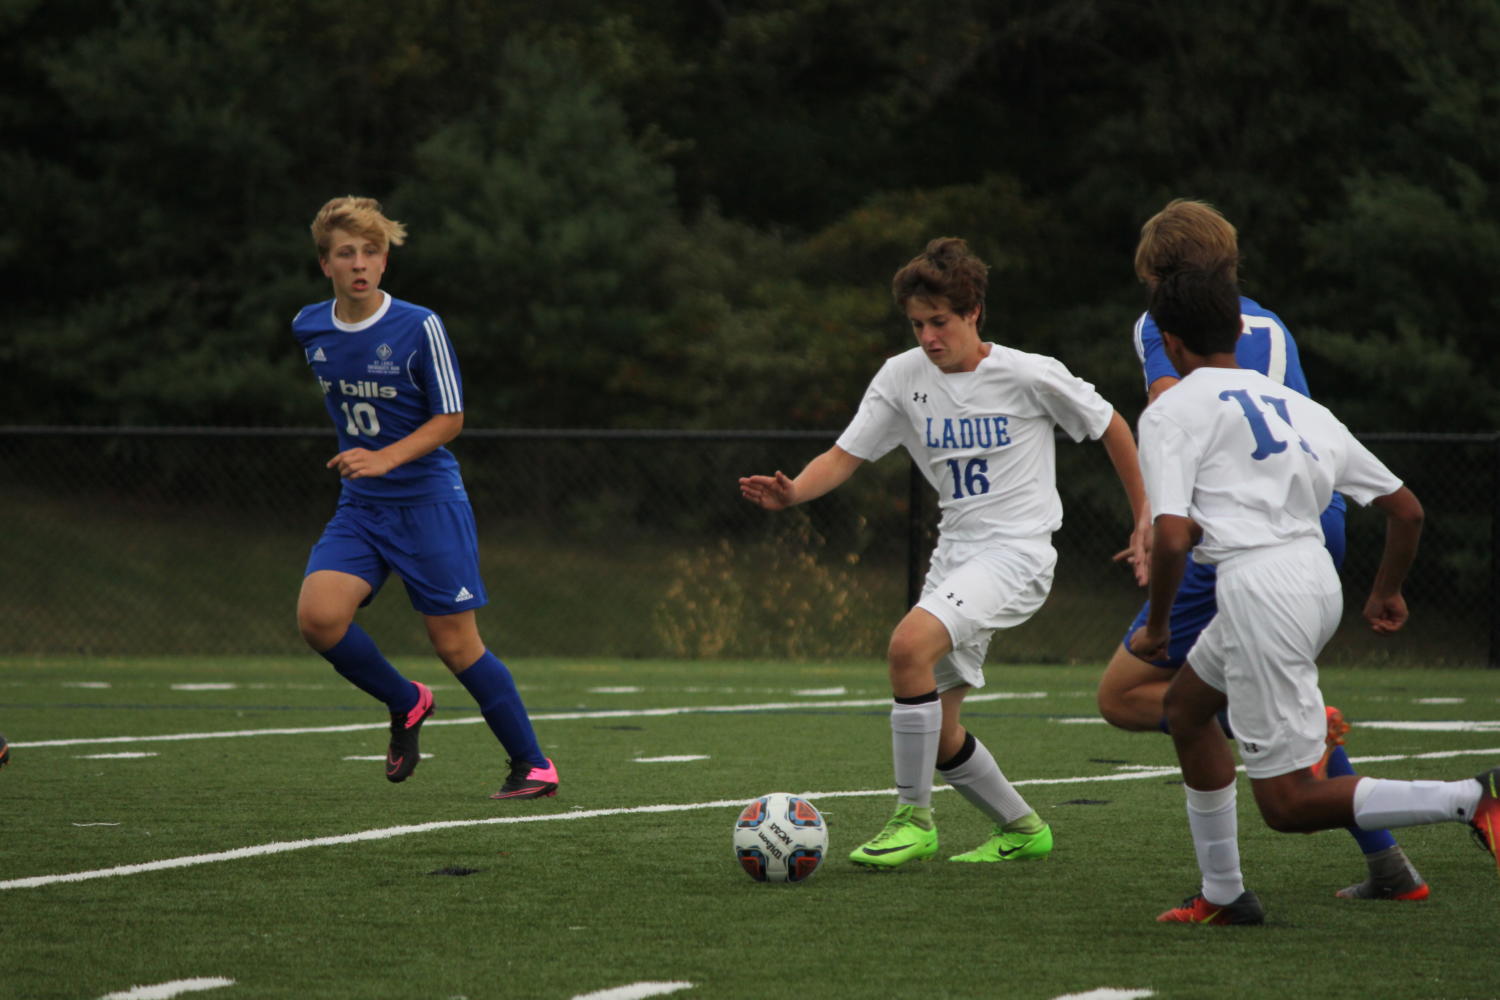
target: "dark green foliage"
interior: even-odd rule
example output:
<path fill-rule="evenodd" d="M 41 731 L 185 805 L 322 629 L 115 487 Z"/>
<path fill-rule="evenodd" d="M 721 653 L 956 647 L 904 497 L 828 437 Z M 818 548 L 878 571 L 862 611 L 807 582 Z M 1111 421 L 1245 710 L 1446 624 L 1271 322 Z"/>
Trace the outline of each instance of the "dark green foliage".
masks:
<path fill-rule="evenodd" d="M 1129 263 L 1139 223 L 1174 195 L 1211 200 L 1241 228 L 1245 290 L 1281 313 L 1298 335 L 1314 389 L 1360 430 L 1486 431 L 1500 422 L 1500 362 L 1488 350 L 1500 240 L 1493 185 L 1500 172 L 1500 9 L 1485 0 L 1203 4 L 920 0 L 896 6 L 841 0 L 684 4 L 610 0 L 373 3 L 354 16 L 328 0 L 0 3 L 0 360 L 10 377 L 0 423 L 319 424 L 322 418 L 286 325 L 299 306 L 328 296 L 305 227 L 322 200 L 351 191 L 380 197 L 413 235 L 395 255 L 386 287 L 445 316 L 465 367 L 471 426 L 842 426 L 878 361 L 908 343 L 885 282 L 931 236 L 964 235 L 993 265 L 988 332 L 996 339 L 1059 356 L 1133 417 L 1142 398 L 1127 333 L 1143 302 Z"/>

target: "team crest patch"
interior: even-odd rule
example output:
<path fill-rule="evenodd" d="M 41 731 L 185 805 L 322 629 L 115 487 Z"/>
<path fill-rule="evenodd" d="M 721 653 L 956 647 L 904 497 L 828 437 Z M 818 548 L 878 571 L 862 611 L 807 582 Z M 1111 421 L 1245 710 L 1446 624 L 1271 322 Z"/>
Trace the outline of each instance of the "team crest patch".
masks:
<path fill-rule="evenodd" d="M 367 372 L 376 375 L 395 375 L 400 373 L 400 366 L 389 361 L 394 351 L 388 344 L 382 343 L 375 351 L 376 360 L 367 365 Z"/>

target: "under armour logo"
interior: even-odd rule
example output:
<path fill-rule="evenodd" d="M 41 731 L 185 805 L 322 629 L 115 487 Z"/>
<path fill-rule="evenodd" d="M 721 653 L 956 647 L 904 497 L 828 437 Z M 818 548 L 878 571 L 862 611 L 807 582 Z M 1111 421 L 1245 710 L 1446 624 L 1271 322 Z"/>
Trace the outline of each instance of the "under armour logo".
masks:
<path fill-rule="evenodd" d="M 927 399 L 927 394 L 914 392 L 913 397 L 913 401 L 916 402 L 926 403 Z"/>
<path fill-rule="evenodd" d="M 962 606 L 964 602 L 962 599 L 955 600 L 955 592 L 949 592 L 946 596 L 946 600 L 953 601 L 958 606 Z"/>

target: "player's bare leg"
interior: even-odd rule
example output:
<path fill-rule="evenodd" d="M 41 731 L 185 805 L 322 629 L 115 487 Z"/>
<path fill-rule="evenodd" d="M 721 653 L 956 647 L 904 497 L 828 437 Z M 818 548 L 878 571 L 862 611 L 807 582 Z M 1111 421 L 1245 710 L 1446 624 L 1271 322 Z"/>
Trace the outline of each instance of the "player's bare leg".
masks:
<path fill-rule="evenodd" d="M 320 653 L 328 650 L 338 644 L 353 621 L 357 610 L 372 589 L 368 582 L 356 575 L 330 570 L 318 570 L 304 577 L 297 604 L 297 618 L 299 630 L 309 646 Z"/>
<path fill-rule="evenodd" d="M 1172 669 L 1159 667 L 1134 655 L 1121 643 L 1110 660 L 1098 686 L 1097 701 L 1101 717 L 1115 727 L 1129 731 L 1152 732 L 1160 731 L 1163 714 L 1163 702 L 1167 688 L 1176 672 Z"/>

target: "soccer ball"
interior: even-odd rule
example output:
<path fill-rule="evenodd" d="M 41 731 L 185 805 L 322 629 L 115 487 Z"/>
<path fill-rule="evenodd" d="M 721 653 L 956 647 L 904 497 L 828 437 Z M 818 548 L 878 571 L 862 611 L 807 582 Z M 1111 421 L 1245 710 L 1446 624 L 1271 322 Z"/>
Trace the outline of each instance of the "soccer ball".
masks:
<path fill-rule="evenodd" d="M 733 842 L 737 861 L 754 880 L 766 882 L 799 882 L 810 878 L 820 866 L 828 845 L 827 827 L 821 813 L 808 799 L 782 792 L 774 792 L 752 800 L 742 810 L 735 824 Z"/>

